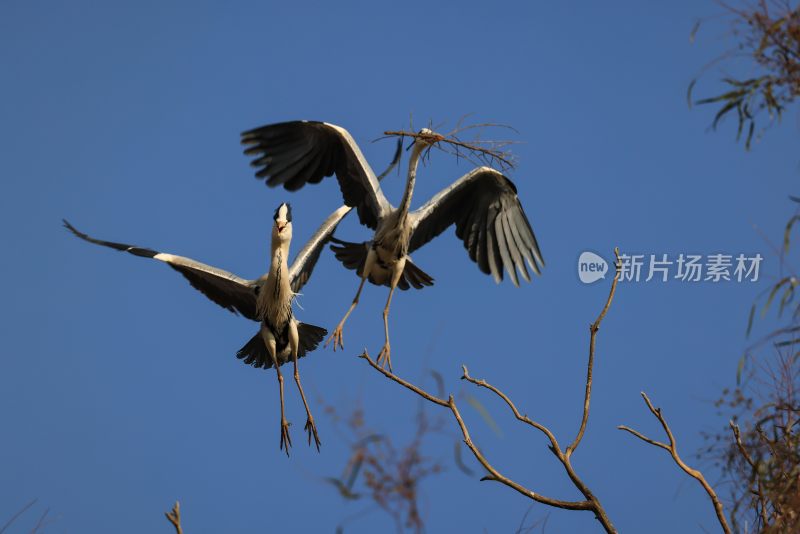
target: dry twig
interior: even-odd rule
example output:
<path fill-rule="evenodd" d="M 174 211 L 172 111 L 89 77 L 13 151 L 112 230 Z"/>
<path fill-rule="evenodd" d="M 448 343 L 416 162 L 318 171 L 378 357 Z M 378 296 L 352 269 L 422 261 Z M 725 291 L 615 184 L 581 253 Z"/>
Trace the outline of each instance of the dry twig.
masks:
<path fill-rule="evenodd" d="M 177 534 L 183 534 L 181 523 L 180 512 L 180 504 L 177 500 L 171 511 L 165 513 L 166 517 L 174 527 Z"/>
<path fill-rule="evenodd" d="M 675 462 L 681 469 L 700 483 L 710 498 L 714 507 L 719 522 L 725 534 L 731 534 L 731 530 L 725 516 L 722 504 L 714 490 L 700 471 L 690 467 L 683 461 L 678 452 L 674 436 L 662 413 L 660 408 L 655 408 L 646 394 L 641 391 L 641 395 L 650 411 L 658 420 L 661 424 L 669 440 L 669 444 L 657 441 L 647 437 L 639 432 L 624 425 L 618 426 L 618 429 L 628 432 L 645 442 L 649 444 L 663 449 L 669 452 Z"/>
<path fill-rule="evenodd" d="M 467 160 L 476 165 L 497 165 L 502 171 L 515 167 L 514 157 L 506 148 L 514 142 L 506 140 L 486 140 L 476 139 L 466 142 L 458 137 L 459 132 L 471 129 L 489 127 L 498 127 L 511 128 L 504 125 L 484 123 L 456 129 L 446 134 L 436 134 L 432 137 L 424 133 L 400 130 L 384 132 L 384 136 L 390 136 L 409 137 L 413 139 L 422 138 L 434 142 L 430 148 L 435 147 L 458 158 Z"/>
<path fill-rule="evenodd" d="M 756 493 L 759 503 L 759 513 L 763 525 L 769 525 L 769 520 L 767 514 L 767 505 L 760 474 L 756 463 L 748 452 L 742 441 L 739 427 L 731 420 L 729 424 L 733 432 L 736 446 L 742 456 L 751 468 L 755 476 L 757 488 Z"/>
<path fill-rule="evenodd" d="M 35 534 L 41 530 L 47 523 L 45 520 L 49 513 L 50 509 L 48 508 L 42 513 L 33 529 L 31 530 L 29 534 Z"/>
<path fill-rule="evenodd" d="M 344 419 L 348 429 L 356 439 L 350 444 L 351 455 L 340 476 L 326 477 L 325 481 L 335 487 L 345 501 L 370 501 L 392 518 L 398 531 L 425 532 L 424 524 L 419 504 L 423 480 L 442 471 L 439 462 L 423 454 L 425 440 L 433 433 L 438 432 L 444 421 L 444 413 L 432 420 L 427 417 L 424 403 L 420 403 L 416 419 L 416 430 L 408 441 L 403 444 L 398 443 L 391 435 L 378 433 L 367 425 L 364 410 L 359 406 Z M 326 404 L 325 411 L 337 424 L 343 420 L 335 407 Z M 344 518 L 337 528 L 363 516 L 359 513 Z M 367 513 L 375 508 L 371 506 L 362 511 Z"/>
<path fill-rule="evenodd" d="M 6 531 L 16 520 L 36 503 L 38 499 L 33 499 L 26 504 L 9 519 L 0 529 L 0 534 Z"/>
<path fill-rule="evenodd" d="M 582 419 L 578 434 L 573 442 L 566 450 L 562 450 L 554 434 L 545 426 L 520 413 L 513 401 L 503 392 L 493 385 L 482 379 L 475 379 L 470 375 L 466 366 L 462 366 L 462 379 L 480 387 L 488 389 L 499 397 L 508 405 L 516 419 L 542 432 L 550 442 L 550 448 L 564 468 L 573 484 L 584 495 L 584 500 L 576 501 L 565 501 L 543 495 L 528 488 L 499 472 L 473 442 L 467 425 L 464 421 L 452 394 L 446 399 L 435 396 L 379 366 L 365 351 L 360 357 L 366 360 L 370 366 L 391 380 L 414 392 L 422 398 L 432 403 L 449 409 L 460 428 L 464 442 L 472 454 L 488 473 L 480 480 L 489 480 L 498 482 L 537 502 L 550 506 L 570 510 L 583 510 L 592 511 L 607 533 L 617 533 L 600 502 L 575 472 L 571 463 L 571 455 L 577 447 L 586 429 L 591 395 L 596 333 L 612 302 L 620 274 L 619 251 L 615 248 L 616 262 L 616 272 L 609 295 L 603 309 L 595 322 L 590 325 L 590 342 L 586 389 Z"/>

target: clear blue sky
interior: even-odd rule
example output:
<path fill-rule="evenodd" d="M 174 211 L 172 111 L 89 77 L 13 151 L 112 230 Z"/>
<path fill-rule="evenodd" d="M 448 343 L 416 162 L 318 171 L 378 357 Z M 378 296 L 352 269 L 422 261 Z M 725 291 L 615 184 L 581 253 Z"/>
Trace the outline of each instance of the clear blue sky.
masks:
<path fill-rule="evenodd" d="M 377 169 L 389 161 L 392 143 L 369 143 L 386 129 L 456 120 L 466 113 L 517 127 L 519 167 L 511 174 L 548 262 L 543 276 L 518 289 L 480 274 L 450 230 L 413 257 L 437 281 L 433 289 L 398 294 L 392 310 L 393 360 L 398 374 L 421 381 L 430 367 L 445 375 L 449 392 L 461 393 L 460 363 L 505 389 L 529 415 L 552 427 L 562 441 L 570 441 L 579 423 L 589 325 L 603 303 L 609 284 L 582 285 L 575 271 L 582 250 L 652 253 L 762 253 L 764 282 L 777 273 L 777 262 L 753 224 L 776 240 L 792 207 L 785 196 L 797 190 L 797 114 L 791 114 L 748 154 L 734 140 L 733 123 L 709 133 L 712 109 L 687 109 L 686 84 L 726 43 L 726 26 L 711 22 L 691 45 L 688 38 L 696 18 L 720 13 L 715 2 L 519 3 L 368 3 L 165 2 L 10 2 L 0 3 L 0 147 L 3 299 L 0 371 L 0 523 L 34 496 L 56 519 L 46 532 L 170 532 L 162 512 L 180 498 L 187 533 L 290 531 L 325 532 L 365 505 L 345 502 L 321 478 L 339 474 L 347 458 L 347 444 L 322 412 L 319 397 L 346 410 L 362 402 L 370 425 L 401 442 L 412 430 L 417 399 L 372 371 L 355 355 L 365 346 L 374 354 L 382 343 L 381 310 L 387 290 L 369 285 L 345 332 L 345 353 L 319 350 L 300 363 L 324 442 L 321 455 L 304 445 L 302 407 L 292 385 L 286 392 L 295 445 L 289 461 L 279 451 L 275 375 L 241 365 L 233 356 L 257 326 L 214 306 L 168 267 L 79 242 L 61 227 L 62 216 L 90 234 L 190 256 L 253 278 L 265 271 L 272 211 L 283 200 L 294 205 L 296 247 L 341 200 L 334 181 L 293 194 L 267 188 L 255 180 L 238 143 L 239 131 L 266 123 L 303 118 L 329 121 L 348 128 Z M 637 393 L 645 389 L 670 419 L 688 461 L 703 442 L 699 432 L 722 428 L 711 402 L 734 378 L 750 302 L 764 284 L 639 284 L 622 286 L 599 337 L 595 389 L 588 432 L 573 461 L 621 531 L 662 533 L 716 530 L 714 512 L 700 489 L 663 454 L 614 429 L 622 422 L 659 436 Z M 433 438 L 425 451 L 447 468 L 422 486 L 421 509 L 429 532 L 512 532 L 530 503 L 507 488 L 469 478 L 453 465 L 451 437 Z M 467 388 L 496 415 L 502 439 L 462 400 L 475 439 L 499 469 L 540 492 L 563 499 L 579 497 L 547 450 L 544 437 L 520 428 L 496 399 Z M 358 280 L 325 254 L 300 300 L 302 320 L 332 328 L 346 309 Z M 470 169 L 436 153 L 419 177 L 415 205 Z M 595 532 L 592 516 L 555 510 L 548 523 L 552 532 Z M 374 532 L 393 527 L 388 517 L 377 511 L 350 525 L 351 532 Z M 344 239 L 363 240 L 369 234 L 349 219 L 338 232 Z M 696 87 L 700 97 L 720 89 L 711 74 Z M 394 176 L 385 187 L 397 199 L 403 179 Z M 16 525 L 31 527 L 33 513 Z M 536 505 L 532 519 L 549 512 Z"/>

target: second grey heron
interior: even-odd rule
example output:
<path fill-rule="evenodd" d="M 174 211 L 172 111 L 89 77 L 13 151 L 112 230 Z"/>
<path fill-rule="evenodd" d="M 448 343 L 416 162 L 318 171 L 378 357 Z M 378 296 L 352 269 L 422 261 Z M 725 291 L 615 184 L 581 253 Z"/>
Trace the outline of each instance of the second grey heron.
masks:
<path fill-rule="evenodd" d="M 385 340 L 377 361 L 391 366 L 388 320 L 389 309 L 395 288 L 422 287 L 432 285 L 433 279 L 412 263 L 409 255 L 453 225 L 469 256 L 485 274 L 491 274 L 498 284 L 502 279 L 504 268 L 514 285 L 519 285 L 518 272 L 525 280 L 531 281 L 525 262 L 537 275 L 544 264 L 533 230 L 518 198 L 516 186 L 500 172 L 490 167 L 479 167 L 467 173 L 413 212 L 410 208 L 420 155 L 429 147 L 446 140 L 444 136 L 425 128 L 414 136 L 405 189 L 399 207 L 393 207 L 383 194 L 378 180 L 349 132 L 340 126 L 314 121 L 295 121 L 264 126 L 244 132 L 241 141 L 246 146 L 245 154 L 257 157 L 250 163 L 257 168 L 256 177 L 265 178 L 268 186 L 281 186 L 293 192 L 307 183 L 317 183 L 327 176 L 336 175 L 346 205 L 356 207 L 361 223 L 376 231 L 373 238 L 365 243 L 350 243 L 336 240 L 339 246 L 331 246 L 337 257 L 347 268 L 355 270 L 362 280 L 350 307 L 326 343 L 343 348 L 343 326 L 358 302 L 365 280 L 391 288 L 383 312 Z"/>

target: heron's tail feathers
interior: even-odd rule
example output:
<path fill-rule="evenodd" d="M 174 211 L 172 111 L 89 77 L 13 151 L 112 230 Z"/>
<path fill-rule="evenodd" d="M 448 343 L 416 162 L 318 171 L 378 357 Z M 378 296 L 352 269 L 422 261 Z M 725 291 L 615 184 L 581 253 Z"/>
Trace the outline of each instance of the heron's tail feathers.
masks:
<path fill-rule="evenodd" d="M 403 276 L 400 282 L 404 279 L 416 289 L 421 289 L 425 286 L 432 286 L 434 282 L 433 278 L 418 267 L 412 262 L 410 258 L 407 258 L 404 269 Z"/>
<path fill-rule="evenodd" d="M 269 368 L 273 366 L 271 359 L 267 351 L 265 343 L 259 330 L 237 353 L 237 358 L 242 359 L 245 364 L 250 365 L 256 368 Z"/>
<path fill-rule="evenodd" d="M 298 323 L 299 344 L 298 355 L 300 357 L 305 356 L 306 353 L 311 352 L 316 349 L 320 342 L 323 340 L 327 333 L 326 329 L 321 327 L 305 323 Z"/>
<path fill-rule="evenodd" d="M 333 243 L 330 247 L 334 253 L 336 258 L 343 264 L 345 268 L 356 271 L 360 278 L 363 274 L 363 270 L 369 250 L 369 242 L 357 243 L 352 243 L 341 240 L 337 238 L 330 238 Z M 405 267 L 403 273 L 398 283 L 398 289 L 406 290 L 413 286 L 416 289 L 421 289 L 426 286 L 432 286 L 434 282 L 433 278 L 418 267 L 412 262 L 410 258 L 406 258 Z M 388 279 L 382 283 L 378 282 L 370 274 L 370 282 L 377 285 L 384 285 L 388 287 L 390 283 Z"/>
<path fill-rule="evenodd" d="M 237 358 L 242 359 L 245 364 L 250 365 L 256 368 L 263 368 L 268 369 L 273 367 L 273 363 L 259 330 L 237 353 Z M 304 323 L 297 323 L 299 337 L 298 358 L 303 357 L 308 353 L 316 349 L 327 333 L 327 330 L 321 327 Z M 292 359 L 284 353 L 287 345 L 278 348 L 279 353 L 278 358 L 279 366 Z"/>

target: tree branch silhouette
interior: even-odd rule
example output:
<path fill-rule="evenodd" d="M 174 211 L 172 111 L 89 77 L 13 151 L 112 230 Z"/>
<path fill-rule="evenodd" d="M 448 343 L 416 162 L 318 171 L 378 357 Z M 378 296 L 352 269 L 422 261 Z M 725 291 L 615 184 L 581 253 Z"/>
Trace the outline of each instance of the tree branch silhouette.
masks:
<path fill-rule="evenodd" d="M 165 516 L 174 527 L 177 534 L 183 534 L 181 523 L 180 510 L 180 504 L 177 500 L 171 511 L 165 513 Z"/>
<path fill-rule="evenodd" d="M 719 522 L 725 534 L 731 534 L 731 530 L 728 524 L 721 502 L 716 493 L 700 471 L 690 467 L 683 461 L 678 452 L 676 442 L 673 434 L 669 426 L 664 417 L 660 408 L 655 408 L 646 394 L 641 391 L 641 395 L 649 410 L 658 420 L 661 424 L 667 436 L 669 443 L 665 443 L 654 440 L 629 427 L 622 425 L 618 426 L 618 429 L 628 432 L 643 441 L 649 444 L 663 449 L 669 452 L 676 464 L 685 472 L 700 483 L 710 498 L 714 507 Z"/>
<path fill-rule="evenodd" d="M 541 494 L 517 482 L 510 477 L 500 473 L 474 443 L 471 437 L 468 426 L 464 420 L 452 394 L 446 399 L 433 395 L 416 385 L 379 366 L 365 350 L 360 356 L 374 369 L 389 379 L 408 389 L 427 401 L 447 409 L 451 412 L 461 432 L 465 444 L 475 458 L 489 472 L 480 480 L 489 480 L 498 482 L 537 502 L 554 507 L 569 510 L 583 510 L 592 512 L 608 534 L 617 532 L 599 500 L 578 475 L 572 466 L 571 456 L 579 444 L 585 432 L 588 420 L 592 388 L 596 341 L 597 332 L 610 307 L 614 297 L 620 274 L 619 250 L 615 249 L 616 262 L 615 267 L 616 271 L 608 297 L 598 317 L 590 326 L 589 358 L 587 366 L 587 376 L 581 424 L 574 440 L 566 449 L 562 449 L 556 437 L 549 428 L 521 413 L 509 396 L 497 387 L 482 379 L 476 379 L 471 376 L 466 366 L 462 366 L 462 379 L 478 387 L 487 389 L 502 399 L 508 406 L 517 420 L 543 433 L 550 442 L 550 449 L 562 465 L 573 484 L 584 496 L 584 500 L 572 501 L 562 500 Z"/>

